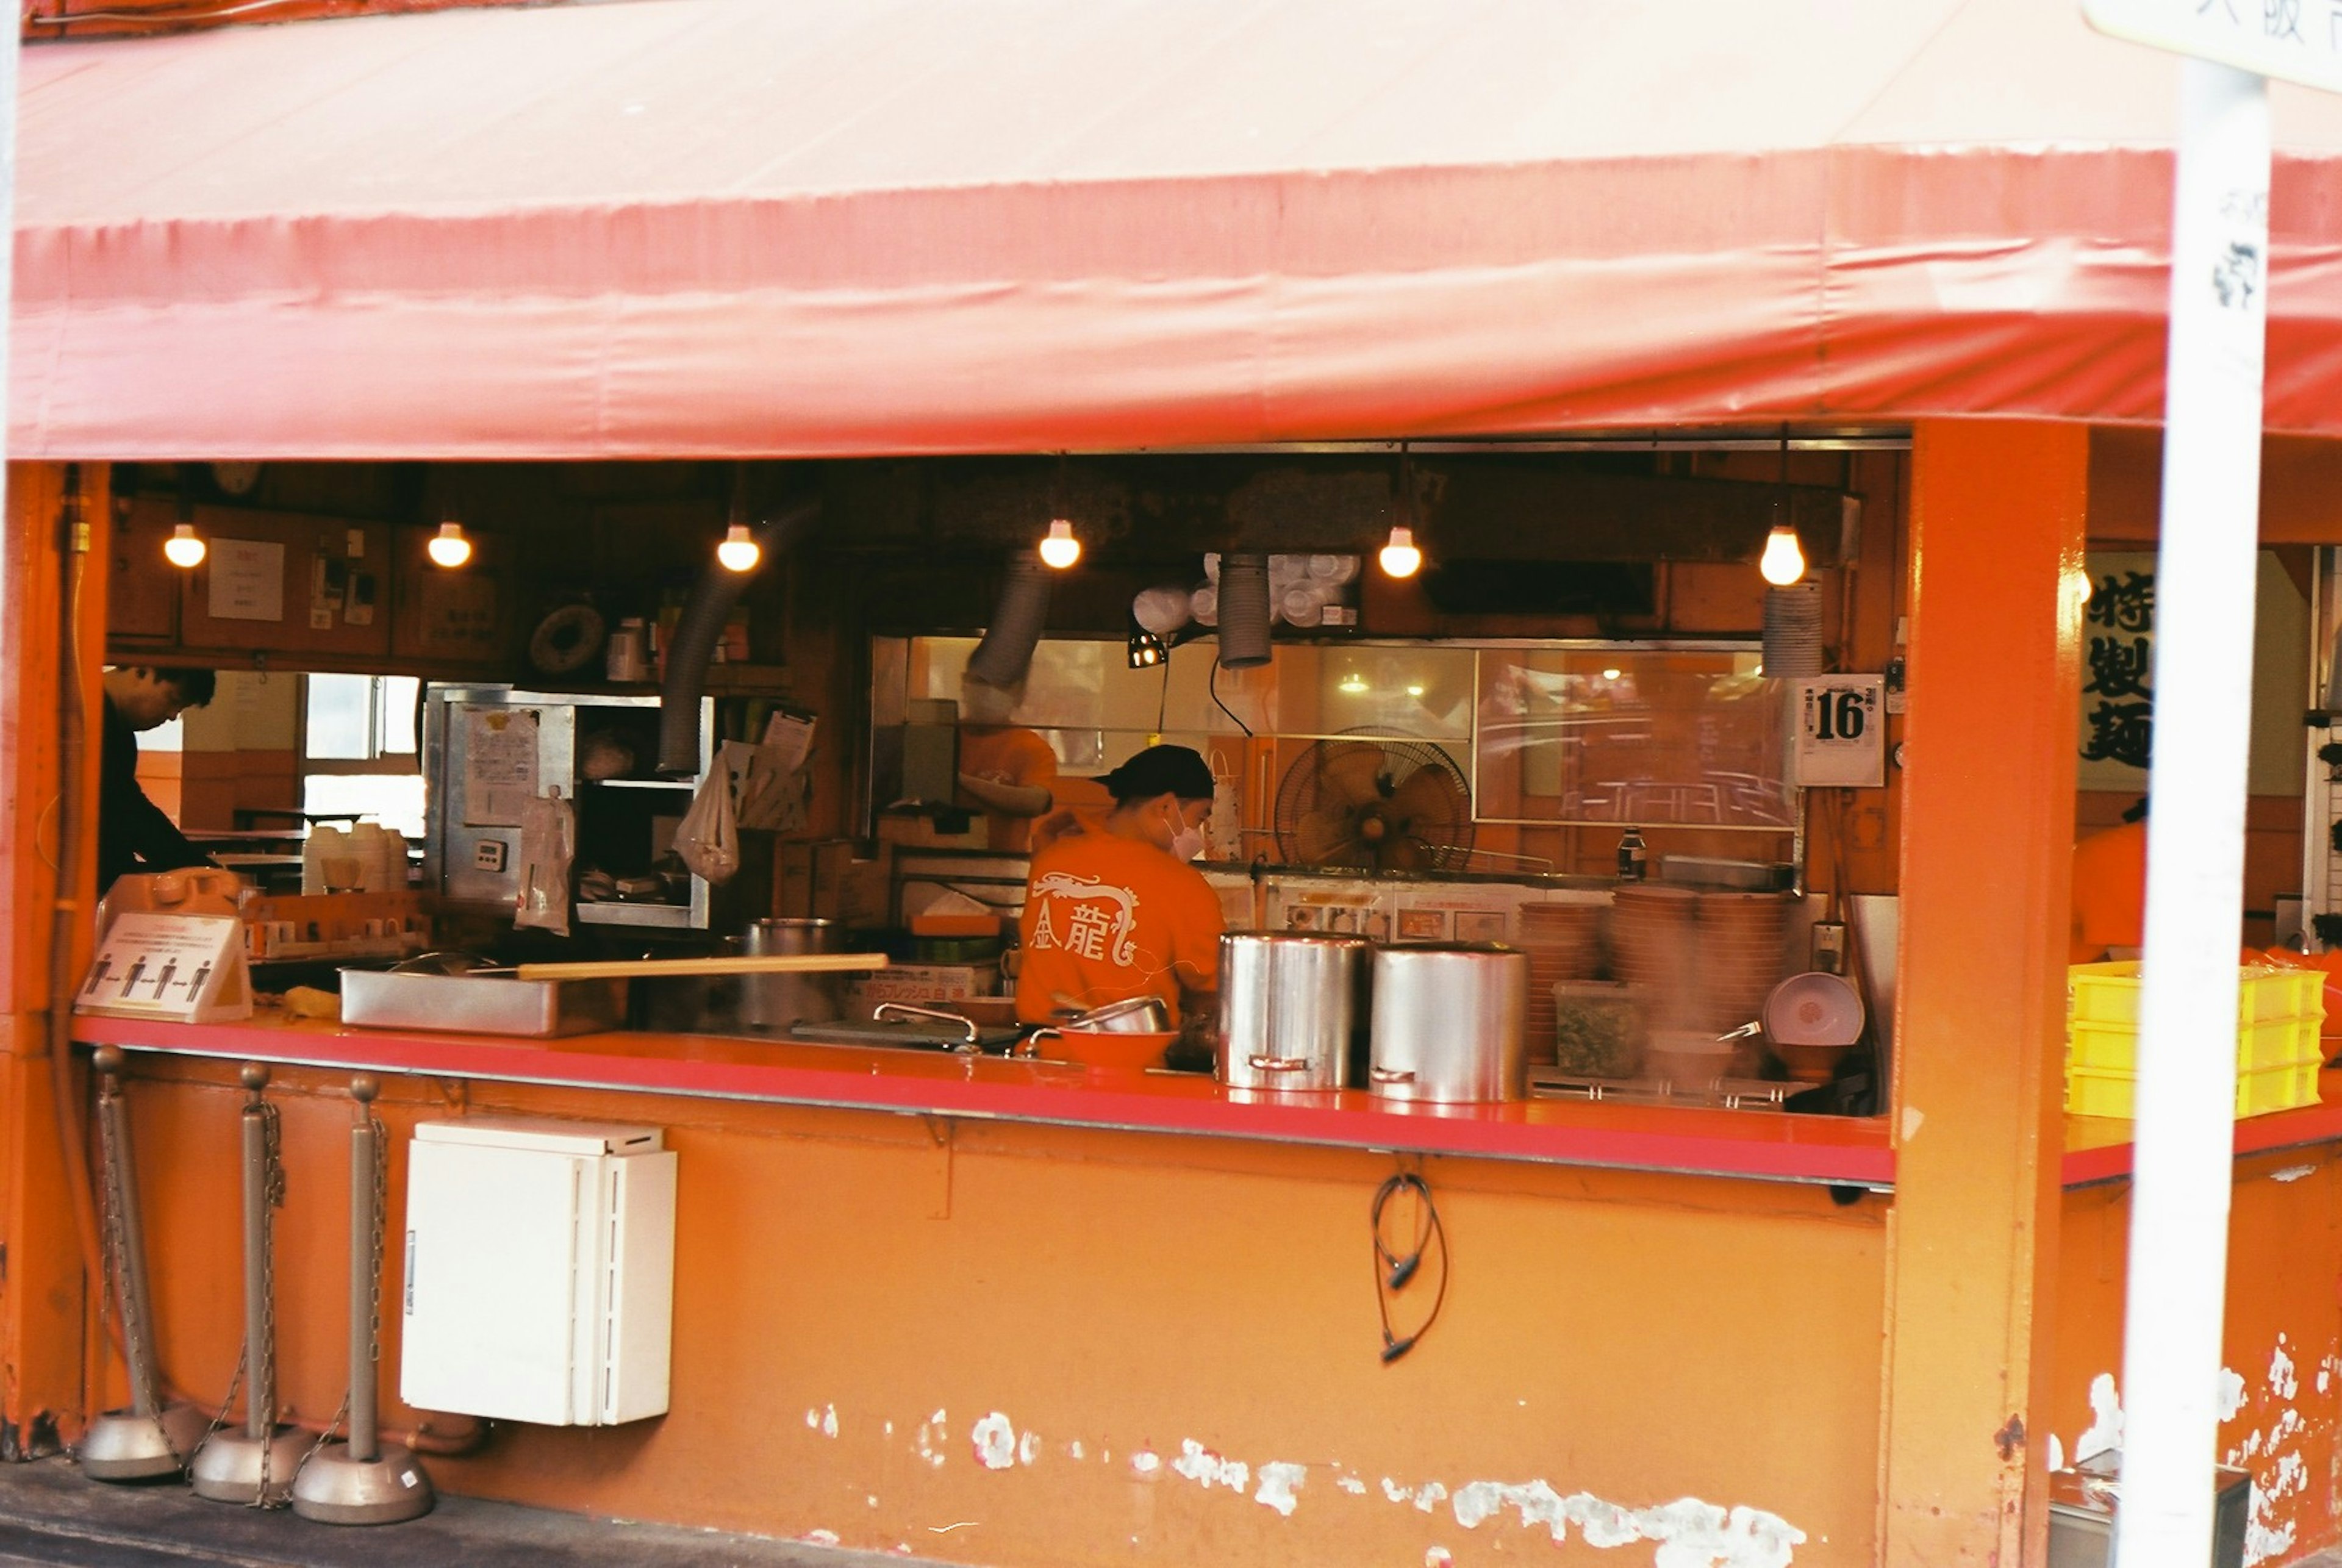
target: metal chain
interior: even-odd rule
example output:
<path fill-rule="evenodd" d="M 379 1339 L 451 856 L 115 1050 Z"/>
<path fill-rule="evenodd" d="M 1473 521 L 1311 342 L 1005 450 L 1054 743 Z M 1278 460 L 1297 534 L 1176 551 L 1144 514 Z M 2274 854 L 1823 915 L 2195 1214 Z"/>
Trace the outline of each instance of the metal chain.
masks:
<path fill-rule="evenodd" d="M 248 1341 L 241 1341 L 237 1362 L 225 1393 L 208 1424 L 205 1434 L 195 1446 L 195 1453 L 199 1455 L 225 1423 L 246 1371 L 250 1349 Z M 191 1466 L 185 1479 L 190 1486 L 195 1483 Z"/>
<path fill-rule="evenodd" d="M 366 1115 L 374 1135 L 374 1210 L 371 1240 L 371 1314 L 369 1322 L 369 1362 L 378 1363 L 380 1360 L 381 1299 L 386 1215 L 388 1137 L 385 1124 L 369 1110 Z"/>
<path fill-rule="evenodd" d="M 301 1463 L 295 1469 L 296 1476 L 328 1443 L 348 1413 L 351 1401 L 346 1388 L 341 1403 L 304 1455 Z"/>
<path fill-rule="evenodd" d="M 281 1114 L 277 1104 L 263 1100 L 260 1104 L 264 1145 L 263 1191 L 266 1200 L 260 1225 L 262 1297 L 262 1343 L 251 1353 L 270 1369 L 270 1403 L 260 1448 L 257 1486 L 250 1506 L 257 1508 L 285 1507 L 290 1499 L 271 1497 L 272 1469 L 277 1411 L 283 1401 L 275 1380 L 274 1211 L 285 1203 L 285 1175 L 282 1154 Z M 260 1381 L 255 1368 L 252 1389 L 256 1396 Z"/>

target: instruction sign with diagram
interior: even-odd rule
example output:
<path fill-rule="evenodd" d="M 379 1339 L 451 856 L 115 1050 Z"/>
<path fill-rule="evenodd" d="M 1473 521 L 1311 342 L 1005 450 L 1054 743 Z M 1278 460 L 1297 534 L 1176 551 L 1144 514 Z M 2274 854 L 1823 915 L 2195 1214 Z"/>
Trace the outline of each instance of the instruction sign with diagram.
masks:
<path fill-rule="evenodd" d="M 133 912 L 117 917 L 107 928 L 75 999 L 74 1012 L 198 1023 L 248 1019 L 253 1009 L 241 921 L 235 917 Z"/>

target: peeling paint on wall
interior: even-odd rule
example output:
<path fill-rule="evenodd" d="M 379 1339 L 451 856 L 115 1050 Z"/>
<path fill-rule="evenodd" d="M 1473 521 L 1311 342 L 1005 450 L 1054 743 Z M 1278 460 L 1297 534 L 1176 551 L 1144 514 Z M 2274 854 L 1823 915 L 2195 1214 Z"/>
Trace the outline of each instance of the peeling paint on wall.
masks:
<path fill-rule="evenodd" d="M 1545 1480 L 1517 1484 L 1477 1481 L 1456 1490 L 1453 1507 L 1458 1524 L 1474 1530 L 1508 1507 L 1518 1512 L 1523 1527 L 1543 1525 L 1556 1543 L 1563 1543 L 1572 1523 L 1589 1546 L 1609 1550 L 1644 1540 L 1658 1543 L 1656 1568 L 1786 1568 L 1807 1534 L 1777 1515 L 1744 1506 L 1724 1507 L 1690 1497 L 1654 1507 L 1633 1511 L 1583 1492 L 1563 1497 Z"/>
<path fill-rule="evenodd" d="M 1224 1459 L 1191 1438 L 1182 1441 L 1181 1455 L 1170 1464 L 1174 1472 L 1200 1484 L 1207 1491 L 1215 1484 L 1221 1484 L 1239 1493 L 1246 1491 L 1251 1474 L 1248 1465 L 1241 1460 Z"/>
<path fill-rule="evenodd" d="M 1255 1493 L 1254 1501 L 1274 1509 L 1283 1516 L 1290 1517 L 1297 1505 L 1296 1494 L 1306 1480 L 1306 1469 L 1302 1464 L 1273 1461 L 1262 1463 L 1259 1472 L 1259 1490 Z"/>
<path fill-rule="evenodd" d="M 2085 1461 L 2107 1449 L 2119 1447 L 2123 1439 L 2123 1412 L 2112 1373 L 2100 1373 L 2090 1383 L 2088 1397 L 2093 1414 L 2093 1423 L 2076 1441 L 2074 1453 L 2077 1461 Z"/>
<path fill-rule="evenodd" d="M 2290 1401 L 2297 1395 L 2298 1384 L 2293 1362 L 2286 1350 L 2286 1335 L 2280 1333 L 2272 1355 L 2268 1381 L 2271 1392 L 2282 1400 Z"/>
<path fill-rule="evenodd" d="M 1476 1480 L 1453 1488 L 1437 1478 L 1410 1483 L 1385 1475 L 1379 1484 L 1386 1502 L 1433 1516 L 1445 1505 L 1457 1525 L 1474 1531 L 1512 1512 L 1522 1528 L 1542 1528 L 1556 1544 L 1566 1541 L 1573 1526 L 1585 1545 L 1607 1550 L 1644 1542 L 1656 1547 L 1652 1568 L 1786 1568 L 1807 1534 L 1778 1515 L 1745 1505 L 1726 1506 L 1688 1496 L 1648 1507 L 1632 1508 L 1582 1492 L 1564 1495 L 1543 1478 L 1519 1483 Z M 1167 1471 L 1207 1492 L 1222 1487 L 1290 1519 L 1298 1514 L 1312 1464 L 1286 1460 L 1263 1460 L 1256 1467 L 1186 1437 L 1170 1460 L 1143 1443 L 1124 1462 L 1132 1479 L 1154 1482 Z M 979 1466 L 996 1473 L 1035 1464 L 1045 1439 L 1038 1431 L 1019 1431 L 1006 1412 L 995 1410 L 977 1419 L 969 1429 L 970 1446 Z M 916 1428 L 914 1452 L 935 1467 L 943 1466 L 947 1430 L 946 1412 L 940 1408 Z M 1335 1491 L 1353 1499 L 1370 1495 L 1369 1482 L 1334 1461 L 1314 1466 L 1331 1476 Z M 2092 1386 L 2101 1423 L 2119 1431 L 2119 1406 L 2114 1403 L 2110 1376 Z M 1113 1464 L 1113 1451 L 1072 1440 L 1059 1449 L 1068 1459 Z M 807 1409 L 807 1427 L 836 1435 L 836 1406 Z M 1453 1563 L 1446 1547 L 1433 1546 L 1426 1561 Z M 2307 1470 L 2296 1458 L 2294 1491 L 2305 1490 Z M 836 1543 L 836 1534 L 816 1531 L 799 1538 Z M 876 1509 L 878 1495 L 868 1493 L 865 1503 Z"/>
<path fill-rule="evenodd" d="M 2271 1179 L 2279 1183 L 2292 1183 L 2315 1174 L 2317 1167 L 2309 1164 L 2282 1168 L 2271 1174 Z"/>
<path fill-rule="evenodd" d="M 1008 1468 L 1016 1462 L 1016 1443 L 1014 1426 L 1006 1414 L 996 1411 L 978 1419 L 971 1429 L 971 1441 L 976 1458 L 985 1468 L 996 1471 Z"/>
<path fill-rule="evenodd" d="M 2219 1373 L 2217 1403 L 2219 1420 L 2224 1423 L 2234 1420 L 2246 1405 L 2247 1385 L 2242 1375 L 2224 1366 Z"/>

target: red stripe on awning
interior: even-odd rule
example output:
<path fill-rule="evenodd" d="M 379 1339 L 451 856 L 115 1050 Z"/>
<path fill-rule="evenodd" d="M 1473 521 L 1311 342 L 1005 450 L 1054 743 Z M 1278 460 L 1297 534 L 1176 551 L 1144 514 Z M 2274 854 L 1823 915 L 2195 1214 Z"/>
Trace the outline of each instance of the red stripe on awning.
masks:
<path fill-rule="evenodd" d="M 1995 413 L 2119 421 L 2159 417 L 2174 64 L 2086 32 L 2074 8 L 2015 1 L 1486 1 L 1450 8 L 1320 0 L 1262 8 L 1236 0 L 640 0 L 634 5 L 441 14 L 26 51 L 10 416 L 16 456 L 548 457 L 979 452 Z M 2342 105 L 2280 90 L 2267 421 L 2274 429 L 2342 434 Z"/>

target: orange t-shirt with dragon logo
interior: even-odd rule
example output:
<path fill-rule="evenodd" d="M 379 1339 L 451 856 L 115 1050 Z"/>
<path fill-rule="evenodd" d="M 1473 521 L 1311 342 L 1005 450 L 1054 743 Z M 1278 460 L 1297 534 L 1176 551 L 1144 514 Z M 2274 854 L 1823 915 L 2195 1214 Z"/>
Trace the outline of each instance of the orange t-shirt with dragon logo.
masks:
<path fill-rule="evenodd" d="M 1020 926 L 1022 955 L 1016 987 L 1016 1014 L 1025 1022 L 1046 1022 L 1066 997 L 1085 1008 L 1152 994 L 1166 1001 L 1175 1024 L 1179 1017 L 1179 989 L 1215 990 L 1224 918 L 1217 895 L 1197 870 L 1144 842 L 1094 830 L 1059 840 L 1034 854 Z"/>

